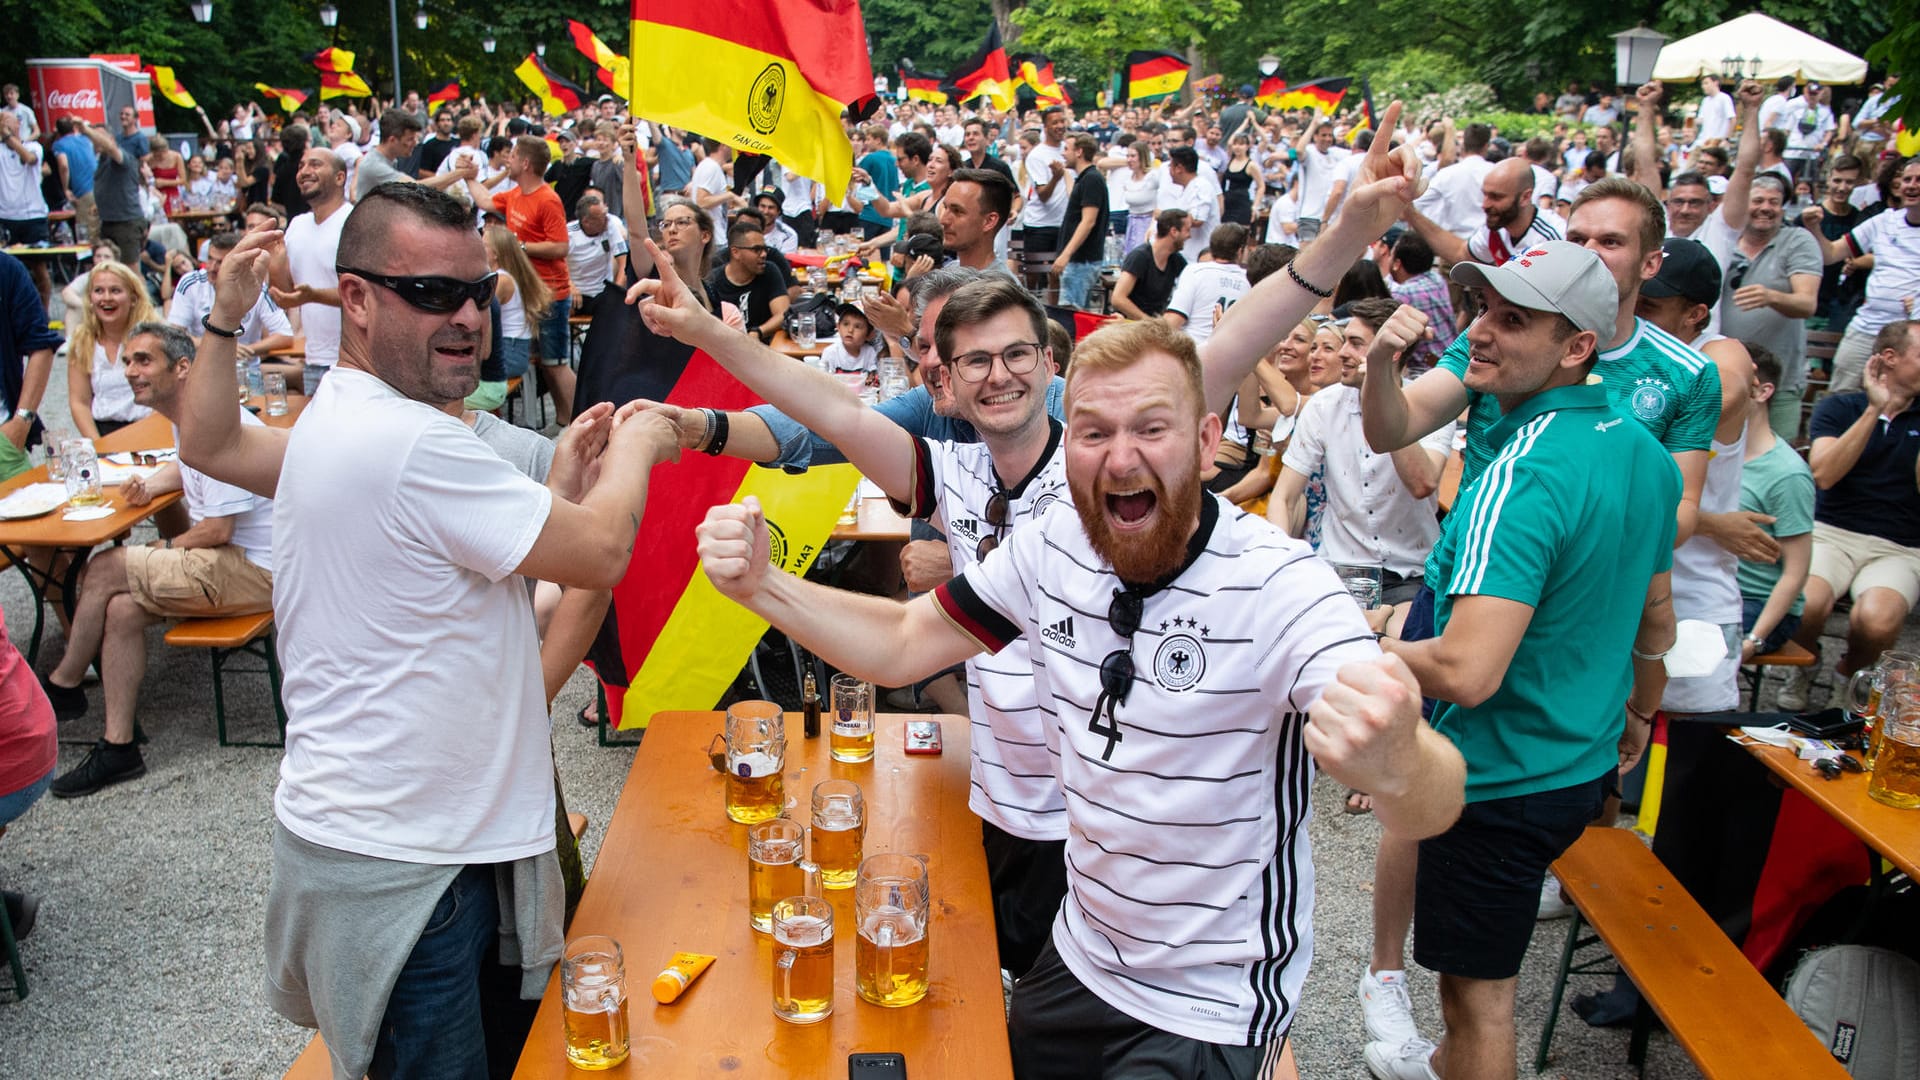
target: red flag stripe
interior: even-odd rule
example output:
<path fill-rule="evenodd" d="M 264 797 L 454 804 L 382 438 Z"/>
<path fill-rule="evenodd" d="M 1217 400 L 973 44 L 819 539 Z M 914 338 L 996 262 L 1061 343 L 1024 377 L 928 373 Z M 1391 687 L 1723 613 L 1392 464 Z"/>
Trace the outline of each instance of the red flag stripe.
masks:
<path fill-rule="evenodd" d="M 682 0 L 633 0 L 632 17 L 636 22 L 675 27 L 720 39 L 796 63 L 814 90 L 843 104 L 873 92 L 872 75 L 863 44 L 866 32 L 857 0 L 813 0 L 807 3 L 769 3 L 764 0 L 704 0 L 695 4 Z"/>
<path fill-rule="evenodd" d="M 1141 80 L 1169 74 L 1190 69 L 1190 65 L 1184 61 L 1169 57 L 1158 57 L 1131 66 L 1128 73 L 1130 80 Z"/>

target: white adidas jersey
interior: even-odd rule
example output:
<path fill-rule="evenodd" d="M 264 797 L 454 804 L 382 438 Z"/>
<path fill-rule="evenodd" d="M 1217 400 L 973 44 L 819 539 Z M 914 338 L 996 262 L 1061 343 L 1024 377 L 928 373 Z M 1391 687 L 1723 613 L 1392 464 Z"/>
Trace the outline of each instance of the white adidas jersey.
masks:
<path fill-rule="evenodd" d="M 1049 748 L 1026 642 L 1022 640 L 994 657 L 977 656 L 966 663 L 972 743 L 970 809 L 1006 833 L 1032 840 L 1061 840 L 1067 836 L 1066 808 L 1057 773 L 1056 753 Z M 946 525 L 953 569 L 956 575 L 975 563 L 980 537 L 997 534 L 1004 540 L 1014 526 L 1038 516 L 1056 502 L 1070 504 L 1064 470 L 1061 422 L 1050 419 L 1050 441 L 1030 474 L 1005 492 L 1009 504 L 1005 527 L 997 530 L 987 522 L 987 504 L 1001 488 L 986 445 L 918 439 L 912 501 L 898 510 L 913 517 L 932 518 L 937 512 Z"/>
<path fill-rule="evenodd" d="M 1059 505 L 1011 535 L 995 553 L 936 591 L 936 600 L 954 625 L 993 651 L 1025 638 L 1066 796 L 1070 828 L 1066 846 L 1069 891 L 1053 929 L 1053 944 L 1072 973 L 1106 1003 L 1153 1027 L 1217 1044 L 1261 1045 L 1286 1035 L 1311 959 L 1313 872 L 1307 829 L 1313 767 L 1302 740 L 1306 714 L 1341 664 L 1380 656 L 1374 637 L 1329 565 L 1272 525 L 1208 494 L 1183 570 L 1144 601 L 1141 627 L 1129 642 L 1114 632 L 1106 617 L 1121 580 L 1093 552 L 1071 505 Z M 1094 718 L 1103 660 L 1117 650 L 1131 650 L 1136 680 L 1110 725 Z M 1065 625 L 1070 639 L 1046 631 Z"/>

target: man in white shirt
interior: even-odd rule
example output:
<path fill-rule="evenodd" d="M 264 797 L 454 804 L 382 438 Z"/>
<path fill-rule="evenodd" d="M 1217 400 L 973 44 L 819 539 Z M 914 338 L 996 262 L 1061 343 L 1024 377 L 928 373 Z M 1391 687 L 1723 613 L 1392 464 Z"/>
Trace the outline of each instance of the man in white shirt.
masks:
<path fill-rule="evenodd" d="M 593 315 L 604 297 L 622 297 L 623 289 L 610 287 L 624 283 L 625 258 L 628 248 L 627 228 L 622 220 L 611 213 L 603 195 L 590 189 L 576 202 L 576 218 L 567 225 L 568 249 L 566 259 L 574 294 L 573 313 Z"/>
<path fill-rule="evenodd" d="M 283 244 L 273 253 L 268 271 L 271 297 L 283 310 L 296 312 L 305 341 L 303 392 L 310 397 L 316 396 L 320 383 L 338 360 L 341 336 L 340 303 L 337 290 L 336 255 L 342 229 L 352 207 L 344 199 L 346 171 L 332 150 L 315 148 L 305 152 L 296 175 L 297 186 L 311 208 L 288 223 Z"/>
<path fill-rule="evenodd" d="M 490 1056 L 511 1066 L 526 1026 L 481 1018 L 489 965 L 505 911 L 509 994 L 539 997 L 561 952 L 565 900 L 555 846 L 552 744 L 534 618 L 522 577 L 599 591 L 613 587 L 631 562 L 651 466 L 677 456 L 677 436 L 663 419 L 601 405 L 582 413 L 561 438 L 546 487 L 534 483 L 444 410 L 477 387 L 494 280 L 467 207 L 423 185 L 384 185 L 353 209 L 340 237 L 341 362 L 292 429 L 241 426 L 233 403 L 231 331 L 259 291 L 275 234 L 249 234 L 224 265 L 207 336 L 184 396 L 180 449 L 185 464 L 275 501 L 275 610 L 285 674 L 286 751 L 278 787 L 265 937 L 269 1001 L 283 1016 L 320 1029 L 339 1075 L 364 1075 L 373 1061 L 430 1062 L 455 1076 L 485 1075 Z"/>
<path fill-rule="evenodd" d="M 1824 262 L 1830 264 L 1871 254 L 1875 260 L 1872 274 L 1867 278 L 1866 297 L 1836 349 L 1828 394 L 1859 390 L 1877 333 L 1887 325 L 1913 317 L 1909 305 L 1920 292 L 1920 158 L 1908 159 L 1892 182 L 1904 208 L 1890 208 L 1861 223 L 1844 236 L 1829 242 L 1816 229 L 1824 214 L 1817 207 L 1807 210 L 1802 219 L 1822 248 Z"/>
<path fill-rule="evenodd" d="M 713 236 L 724 237 L 727 231 L 726 217 L 729 210 L 746 206 L 746 199 L 730 190 L 730 183 L 725 167 L 732 154 L 730 146 L 713 139 L 703 139 L 702 144 L 705 154 L 694 169 L 689 191 L 698 204 L 713 220 Z"/>
<path fill-rule="evenodd" d="M 1817 179 L 1819 161 L 1836 127 L 1836 122 L 1830 109 L 1820 101 L 1822 90 L 1820 84 L 1809 81 L 1804 88 L 1803 94 L 1784 107 L 1777 118 L 1778 125 L 1787 131 L 1787 143 L 1783 156 L 1792 176 L 1787 183 L 1790 192 L 1794 181 L 1802 179 Z"/>
<path fill-rule="evenodd" d="M 89 665 L 98 662 L 105 713 L 104 733 L 80 764 L 52 782 L 51 791 L 58 798 L 81 797 L 144 774 L 147 768 L 136 740 L 136 705 L 146 669 L 146 628 L 171 618 L 250 614 L 272 609 L 273 577 L 271 502 L 170 460 L 147 475 L 127 478 L 120 493 L 129 505 L 142 506 L 161 494 L 182 491 L 190 526 L 148 544 L 108 547 L 88 561 L 62 661 L 43 681 L 60 720 L 73 720 L 88 713 L 87 699 L 80 686 Z M 194 361 L 195 342 L 182 328 L 150 321 L 131 328 L 124 349 L 124 368 L 136 402 L 178 424 L 181 396 Z M 243 414 L 229 394 L 225 407 L 243 424 L 261 424 L 250 414 Z"/>
<path fill-rule="evenodd" d="M 1459 160 L 1436 171 L 1427 192 L 1416 203 L 1415 208 L 1444 230 L 1464 240 L 1485 225 L 1482 185 L 1495 164 L 1486 160 L 1485 153 L 1491 139 L 1491 130 L 1486 124 L 1469 124 L 1462 136 L 1462 154 Z"/>
<path fill-rule="evenodd" d="M 1774 93 L 1766 97 L 1760 107 L 1759 122 L 1761 129 L 1772 129 L 1785 130 L 1782 112 L 1791 103 L 1795 82 L 1794 76 L 1788 75 L 1776 80 Z"/>
<path fill-rule="evenodd" d="M 1565 222 L 1534 205 L 1532 186 L 1533 170 L 1524 158 L 1508 158 L 1491 167 L 1482 184 L 1483 224 L 1466 239 L 1455 236 L 1416 210 L 1409 210 L 1406 220 L 1437 255 L 1448 264 L 1471 260 L 1498 266 L 1537 243 L 1564 238 Z"/>
<path fill-rule="evenodd" d="M 211 313 L 214 299 L 214 282 L 225 259 L 242 238 L 240 233 L 220 233 L 209 241 L 206 267 L 192 272 L 176 282 L 174 295 L 167 312 L 167 322 L 184 330 L 197 342 L 203 332 L 202 320 Z M 243 319 L 236 349 L 238 354 L 257 363 L 257 358 L 269 352 L 292 344 L 292 327 L 287 317 L 264 292 Z"/>
<path fill-rule="evenodd" d="M 1395 634 L 1423 580 L 1425 562 L 1439 534 L 1436 496 L 1457 425 L 1449 422 L 1414 443 L 1388 454 L 1373 453 L 1362 430 L 1360 388 L 1369 371 L 1368 353 L 1381 326 L 1399 310 L 1401 319 L 1425 324 L 1425 316 L 1415 308 L 1377 297 L 1355 301 L 1342 331 L 1340 384 L 1310 397 L 1296 420 L 1267 516 L 1295 537 L 1305 535 L 1305 488 L 1310 477 L 1323 468 L 1326 500 L 1319 555 L 1331 563 L 1380 567 L 1383 571 L 1382 604 L 1395 609 L 1387 631 Z M 1405 374 L 1404 354 L 1395 352 L 1390 355 L 1395 375 Z"/>
<path fill-rule="evenodd" d="M 1024 238 L 1026 255 L 1030 260 L 1057 254 L 1062 237 L 1060 233 L 1073 183 L 1073 174 L 1067 163 L 1063 147 L 1068 124 L 1067 110 L 1061 106 L 1052 106 L 1042 112 L 1043 137 L 1022 162 L 1025 205 L 1019 219 L 1019 229 Z"/>
<path fill-rule="evenodd" d="M 1339 165 L 1347 155 L 1347 151 L 1335 145 L 1334 133 L 1326 118 L 1316 114 L 1294 143 L 1298 156 L 1297 168 L 1302 176 L 1297 197 L 1300 210 L 1298 219 L 1297 242 L 1302 247 L 1315 239 L 1329 218 L 1329 202 Z"/>
<path fill-rule="evenodd" d="M 1166 203 L 1166 209 L 1178 209 L 1187 213 L 1190 233 L 1181 253 L 1191 262 L 1198 260 L 1209 248 L 1210 237 L 1218 225 L 1217 194 L 1198 173 L 1197 152 L 1192 148 L 1183 146 L 1170 151 L 1166 169 L 1166 178 L 1160 189 L 1159 201 Z"/>
<path fill-rule="evenodd" d="M 37 139 L 40 133 L 37 118 L 32 108 L 21 102 L 19 86 L 10 83 L 0 87 L 0 110 L 15 116 L 20 122 L 23 139 Z"/>
<path fill-rule="evenodd" d="M 1721 90 L 1718 78 L 1710 74 L 1702 77 L 1700 84 L 1703 96 L 1696 115 L 1696 137 L 1689 149 L 1705 144 L 1727 142 L 1731 136 L 1735 110 L 1733 99 L 1730 95 Z"/>
<path fill-rule="evenodd" d="M 1239 262 L 1248 237 L 1247 227 L 1229 223 L 1218 227 L 1212 232 L 1206 259 L 1189 263 L 1180 274 L 1163 317 L 1173 327 L 1185 330 L 1196 342 L 1204 342 L 1212 333 L 1218 318 L 1251 288 L 1245 270 Z"/>
<path fill-rule="evenodd" d="M 1855 113 L 1851 126 L 1855 142 L 1852 152 L 1866 162 L 1875 162 L 1891 136 L 1891 128 L 1884 118 L 1901 95 L 1892 92 L 1900 79 L 1897 75 L 1889 75 L 1883 84 L 1874 84 L 1865 100 Z"/>

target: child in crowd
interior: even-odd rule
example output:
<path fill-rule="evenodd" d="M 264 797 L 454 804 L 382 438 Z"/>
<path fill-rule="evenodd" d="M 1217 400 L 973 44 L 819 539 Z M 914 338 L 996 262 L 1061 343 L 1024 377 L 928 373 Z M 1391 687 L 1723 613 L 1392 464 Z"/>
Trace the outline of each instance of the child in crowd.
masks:
<path fill-rule="evenodd" d="M 1778 541 L 1778 559 L 1767 563 L 1741 559 L 1736 572 L 1743 602 L 1743 663 L 1776 650 L 1799 629 L 1804 602 L 1802 592 L 1810 568 L 1815 485 L 1809 466 L 1786 440 L 1776 437 L 1767 420 L 1768 405 L 1782 372 L 1778 358 L 1763 346 L 1747 342 L 1755 370 L 1741 481 L 1740 510 L 1768 516 L 1771 520 L 1758 526 Z"/>
<path fill-rule="evenodd" d="M 879 347 L 875 340 L 875 329 L 860 307 L 851 303 L 843 303 L 838 308 L 838 338 L 826 346 L 821 357 L 825 369 L 857 388 L 878 376 Z"/>

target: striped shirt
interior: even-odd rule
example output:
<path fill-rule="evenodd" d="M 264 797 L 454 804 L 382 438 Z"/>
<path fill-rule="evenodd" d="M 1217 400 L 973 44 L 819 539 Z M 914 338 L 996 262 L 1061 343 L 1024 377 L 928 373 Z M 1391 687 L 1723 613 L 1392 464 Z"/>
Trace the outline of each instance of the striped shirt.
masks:
<path fill-rule="evenodd" d="M 1022 638 L 992 657 L 977 656 L 966 663 L 970 722 L 973 728 L 969 807 L 980 817 L 1012 835 L 1031 840 L 1061 840 L 1067 836 L 1066 808 L 1057 773 L 1055 752 L 1049 748 L 1027 640 Z M 1004 537 L 1013 526 L 1039 516 L 1057 502 L 1071 503 L 1065 480 L 1061 422 L 1049 419 L 1050 440 L 1030 473 L 1012 488 L 1002 488 L 986 445 L 917 438 L 913 488 L 908 504 L 894 504 L 901 513 L 922 519 L 943 518 L 953 570 L 957 576 L 978 561 L 976 553 L 982 536 Z M 1003 491 L 1008 505 L 1002 528 L 988 524 L 988 503 Z"/>
<path fill-rule="evenodd" d="M 1445 350 L 1458 335 L 1455 311 L 1447 282 L 1437 270 L 1430 269 L 1424 273 L 1411 276 L 1405 282 L 1390 282 L 1389 287 L 1394 299 L 1400 303 L 1411 305 L 1427 315 L 1432 336 L 1411 347 L 1406 353 L 1406 373 L 1409 378 L 1422 374 L 1437 364 Z"/>
<path fill-rule="evenodd" d="M 204 333 L 202 322 L 211 312 L 214 300 L 214 287 L 205 270 L 197 269 L 179 279 L 166 317 L 168 322 L 184 329 L 197 338 Z M 285 314 L 271 300 L 263 286 L 260 297 L 241 321 L 238 340 L 240 344 L 253 344 L 268 336 L 292 333 L 291 325 Z"/>
<path fill-rule="evenodd" d="M 1049 744 L 1057 752 L 1070 829 L 1066 842 L 1068 893 L 1053 927 L 1052 942 L 1074 976 L 1107 1004 L 1155 1028 L 1216 1044 L 1259 1045 L 1286 1035 L 1311 959 L 1313 872 L 1307 829 L 1313 767 L 1302 740 L 1306 714 L 1341 664 L 1378 657 L 1380 651 L 1336 576 L 1304 543 L 1208 494 L 1182 568 L 1144 598 L 1140 628 L 1130 639 L 1119 636 L 1107 620 L 1120 580 L 1091 547 L 1073 508 L 1063 502 L 1012 534 L 994 554 L 935 591 L 946 618 L 991 652 L 1027 637 Z M 1111 715 L 1100 711 L 1102 663 L 1116 652 L 1130 655 L 1136 672 L 1127 698 Z"/>

